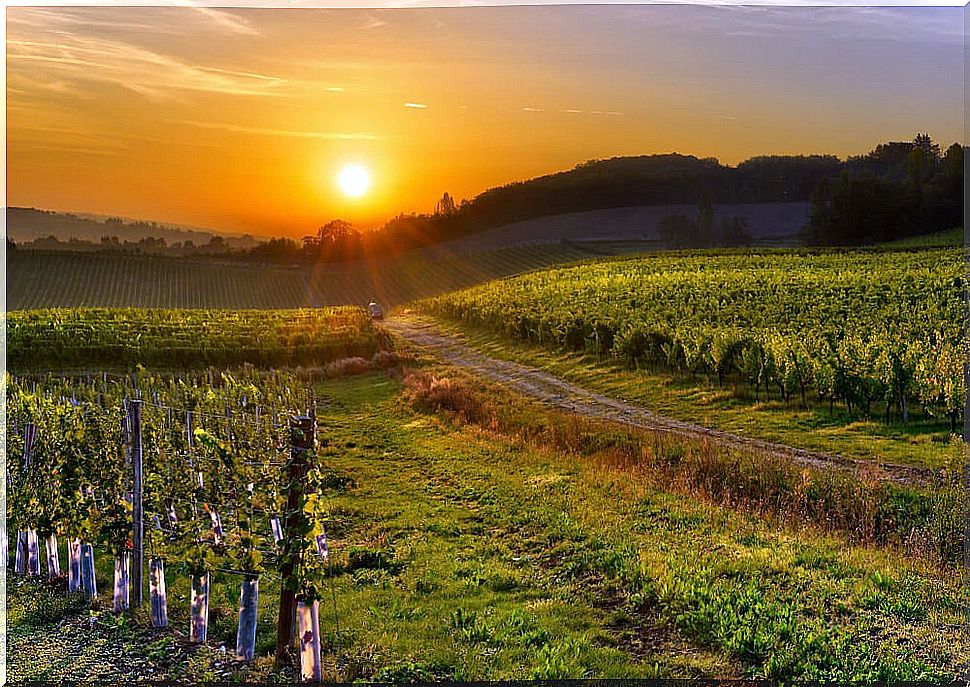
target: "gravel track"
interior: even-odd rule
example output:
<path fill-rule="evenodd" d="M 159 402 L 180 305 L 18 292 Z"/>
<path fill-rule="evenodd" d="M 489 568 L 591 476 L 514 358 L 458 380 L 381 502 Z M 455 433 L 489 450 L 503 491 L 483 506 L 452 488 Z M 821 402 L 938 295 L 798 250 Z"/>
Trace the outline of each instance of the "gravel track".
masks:
<path fill-rule="evenodd" d="M 400 317 L 383 322 L 384 328 L 415 346 L 450 364 L 460 367 L 482 378 L 505 385 L 522 394 L 549 406 L 593 419 L 609 421 L 686 438 L 708 440 L 724 446 L 782 457 L 814 469 L 837 469 L 858 474 L 864 473 L 870 478 L 903 484 L 928 485 L 939 481 L 937 471 L 922 467 L 857 460 L 742 436 L 657 414 L 644 407 L 632 404 L 586 389 L 540 369 L 487 356 L 473 349 L 456 336 L 442 332 L 431 323 Z"/>

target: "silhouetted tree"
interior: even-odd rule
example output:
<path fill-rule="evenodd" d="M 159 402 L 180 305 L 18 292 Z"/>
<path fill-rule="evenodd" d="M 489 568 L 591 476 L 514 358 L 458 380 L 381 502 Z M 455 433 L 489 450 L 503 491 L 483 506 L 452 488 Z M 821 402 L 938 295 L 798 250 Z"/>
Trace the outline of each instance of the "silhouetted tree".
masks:
<path fill-rule="evenodd" d="M 438 202 L 435 209 L 435 214 L 441 216 L 447 216 L 453 214 L 456 210 L 456 205 L 453 199 L 448 192 L 445 192 L 442 197 Z"/>
<path fill-rule="evenodd" d="M 940 146 L 926 134 L 919 134 L 909 143 L 880 144 L 869 154 L 849 159 L 834 186 L 829 178 L 820 179 L 812 196 L 812 211 L 808 234 L 810 243 L 851 245 L 884 241 L 958 226 L 962 220 L 963 186 L 963 148 L 958 144 L 951 145 L 944 156 L 940 154 Z"/>
<path fill-rule="evenodd" d="M 748 230 L 748 222 L 746 218 L 742 217 L 726 217 L 722 219 L 716 238 L 716 244 L 719 246 L 729 247 L 750 246 L 752 242 L 752 238 Z"/>
<path fill-rule="evenodd" d="M 684 214 L 673 214 L 662 217 L 659 221 L 659 233 L 661 241 L 668 247 L 677 248 L 695 247 L 699 244 L 697 225 Z"/>
<path fill-rule="evenodd" d="M 715 218 L 713 205 L 709 194 L 706 190 L 702 195 L 698 207 L 697 241 L 700 246 L 710 246 L 714 245 L 715 239 Z"/>

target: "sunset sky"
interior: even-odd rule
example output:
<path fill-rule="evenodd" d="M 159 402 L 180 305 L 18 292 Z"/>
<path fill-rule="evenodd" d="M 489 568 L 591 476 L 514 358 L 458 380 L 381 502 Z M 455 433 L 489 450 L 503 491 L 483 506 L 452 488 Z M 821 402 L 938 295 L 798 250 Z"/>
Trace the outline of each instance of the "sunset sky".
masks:
<path fill-rule="evenodd" d="M 677 151 L 733 164 L 755 154 L 863 153 L 881 141 L 910 139 L 925 130 L 944 145 L 963 140 L 963 12 L 961 8 L 805 8 L 650 6 L 623 5 L 365 10 L 162 8 L 7 8 L 7 204 L 142 218 L 257 234 L 301 236 L 337 216 L 363 227 L 377 226 L 400 212 L 430 212 L 443 192 L 467 199 L 490 187 L 572 167 L 587 159 Z M 337 175 L 350 164 L 366 170 L 371 184 L 357 196 L 341 191 Z"/>

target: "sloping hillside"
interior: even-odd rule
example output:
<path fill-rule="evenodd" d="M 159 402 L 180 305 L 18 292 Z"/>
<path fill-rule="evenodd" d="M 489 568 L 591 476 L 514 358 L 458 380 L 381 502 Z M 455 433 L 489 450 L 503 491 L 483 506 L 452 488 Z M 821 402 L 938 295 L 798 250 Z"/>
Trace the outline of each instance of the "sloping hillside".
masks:
<path fill-rule="evenodd" d="M 26 242 L 51 236 L 65 242 L 73 239 L 98 243 L 106 236 L 114 236 L 123 241 L 135 242 L 148 238 L 164 239 L 168 242 L 192 241 L 197 245 L 205 244 L 215 236 L 222 236 L 229 246 L 240 248 L 250 247 L 258 243 L 253 237 L 194 227 L 189 227 L 153 221 L 113 217 L 104 217 L 21 207 L 7 207 L 7 236 L 18 243 Z"/>
<path fill-rule="evenodd" d="M 59 307 L 145 307 L 168 308 L 286 308 L 350 304 L 365 305 L 373 298 L 388 306 L 477 284 L 491 279 L 552 265 L 633 250 L 629 243 L 615 248 L 601 242 L 595 247 L 564 243 L 548 246 L 519 246 L 462 256 L 437 251 L 433 254 L 416 253 L 399 259 L 287 268 L 279 266 L 250 265 L 158 257 L 54 251 L 17 250 L 7 253 L 7 308 L 13 310 Z"/>
<path fill-rule="evenodd" d="M 696 219 L 697 205 L 679 204 L 614 208 L 549 216 L 508 224 L 444 244 L 449 251 L 457 253 L 469 253 L 500 248 L 525 243 L 544 243 L 562 241 L 602 241 L 659 240 L 659 222 L 662 217 L 673 214 L 683 214 Z M 744 217 L 748 222 L 748 231 L 757 243 L 796 243 L 795 235 L 804 228 L 809 219 L 810 205 L 807 201 L 786 203 L 724 204 L 714 206 L 716 223 L 726 217 Z"/>

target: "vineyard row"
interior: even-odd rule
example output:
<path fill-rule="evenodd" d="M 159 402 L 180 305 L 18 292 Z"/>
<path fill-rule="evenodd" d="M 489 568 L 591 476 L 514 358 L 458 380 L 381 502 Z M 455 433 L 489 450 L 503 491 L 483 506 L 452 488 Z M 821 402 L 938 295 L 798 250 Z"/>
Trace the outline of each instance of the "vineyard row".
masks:
<path fill-rule="evenodd" d="M 143 562 L 148 551 L 151 623 L 157 627 L 167 626 L 166 565 L 191 576 L 190 642 L 206 642 L 211 575 L 217 572 L 242 575 L 236 652 L 242 660 L 254 658 L 259 578 L 269 574 L 281 579 L 277 645 L 277 660 L 287 657 L 296 636 L 313 639 L 299 643 L 302 675 L 308 680 L 320 680 L 319 600 L 325 579 L 333 573 L 325 529 L 325 507 L 318 495 L 327 471 L 318 458 L 314 402 L 308 394 L 309 415 L 292 416 L 282 423 L 275 411 L 266 413 L 250 400 L 258 387 L 225 378 L 222 386 L 174 380 L 149 393 L 153 400 L 126 399 L 116 407 L 110 400 L 125 388 L 121 383 L 94 393 L 94 387 L 78 386 L 70 399 L 55 396 L 50 388 L 27 392 L 27 384 L 13 381 L 8 396 L 8 432 L 24 445 L 22 461 L 7 456 L 10 531 L 15 533 L 14 572 L 21 575 L 41 575 L 40 541 L 44 541 L 48 577 L 62 576 L 57 536 L 67 539 L 67 591 L 98 598 L 93 554 L 97 548 L 114 557 L 113 611 L 120 612 L 143 603 Z M 168 393 L 189 386 L 197 403 L 177 409 Z M 9 563 L 6 532 L 0 550 L 4 567 Z M 225 404 L 225 416 L 212 412 L 212 406 Z M 299 395 L 289 394 L 285 400 L 295 402 Z"/>
<path fill-rule="evenodd" d="M 957 251 L 920 251 L 903 253 L 703 255 L 655 257 L 602 262 L 538 272 L 423 301 L 418 307 L 426 312 L 544 346 L 609 356 L 633 366 L 704 376 L 719 385 L 744 383 L 758 395 L 805 399 L 811 392 L 822 402 L 845 404 L 850 413 L 870 415 L 873 404 L 883 403 L 887 421 L 893 411 L 906 422 L 915 406 L 930 416 L 948 419 L 954 432 L 964 407 L 963 371 L 964 351 L 961 265 Z"/>

